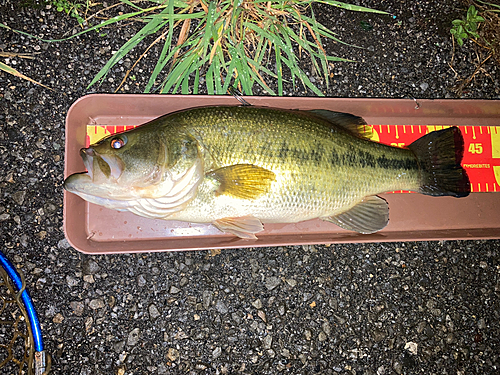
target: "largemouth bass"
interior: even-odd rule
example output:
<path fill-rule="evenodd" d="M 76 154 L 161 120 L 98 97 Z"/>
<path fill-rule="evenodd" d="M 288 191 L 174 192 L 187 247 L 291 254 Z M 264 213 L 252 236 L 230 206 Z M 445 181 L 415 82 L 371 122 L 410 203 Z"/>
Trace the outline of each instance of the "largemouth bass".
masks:
<path fill-rule="evenodd" d="M 90 202 L 117 210 L 128 211 L 149 218 L 213 224 L 222 231 L 244 238 L 256 238 L 255 234 L 263 230 L 263 223 L 292 223 L 317 218 L 332 222 L 345 229 L 367 234 L 382 230 L 389 221 L 388 203 L 376 194 L 398 190 L 408 190 L 430 195 L 464 197 L 470 193 L 469 178 L 461 166 L 464 144 L 459 128 L 453 127 L 430 133 L 405 148 L 397 148 L 370 141 L 371 129 L 362 118 L 350 114 L 321 110 L 305 111 L 246 106 L 234 107 L 201 107 L 168 114 L 134 129 L 107 137 L 80 152 L 88 172 L 70 175 L 64 182 L 64 188 Z"/>

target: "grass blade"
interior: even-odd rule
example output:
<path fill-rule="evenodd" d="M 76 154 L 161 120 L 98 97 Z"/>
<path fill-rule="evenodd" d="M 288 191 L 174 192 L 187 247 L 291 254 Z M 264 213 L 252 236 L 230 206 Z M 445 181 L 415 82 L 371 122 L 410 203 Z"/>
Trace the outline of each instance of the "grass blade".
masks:
<path fill-rule="evenodd" d="M 279 46 L 275 45 L 275 52 L 276 66 L 276 70 L 278 85 L 278 94 L 279 96 L 283 96 L 283 84 L 282 71 L 281 54 L 281 50 Z"/>
<path fill-rule="evenodd" d="M 225 93 L 222 89 L 222 83 L 220 74 L 221 72 L 221 65 L 219 59 L 215 59 L 213 62 L 214 68 L 214 73 L 215 93 L 218 95 L 225 94 Z"/>
<path fill-rule="evenodd" d="M 196 54 L 191 54 L 187 56 L 182 60 L 178 61 L 175 67 L 168 76 L 168 78 L 161 92 L 164 93 L 168 93 L 170 89 L 177 83 L 176 88 L 180 85 L 182 78 L 185 74 L 193 60 L 197 58 Z"/>
<path fill-rule="evenodd" d="M 317 0 L 316 2 L 327 4 L 333 6 L 352 11 L 364 12 L 382 14 L 389 14 L 389 13 L 382 11 L 355 5 L 345 3 L 333 0 Z"/>
<path fill-rule="evenodd" d="M 230 58 L 230 63 L 228 68 L 227 71 L 226 77 L 223 88 L 222 89 L 225 94 L 229 88 L 229 86 L 234 77 L 234 72 L 236 68 L 236 59 L 234 59 Z"/>
<path fill-rule="evenodd" d="M 0 63 L 0 70 L 15 76 L 23 79 L 41 86 L 50 90 L 54 91 L 53 89 L 42 84 L 26 76 L 15 69 L 1 62 Z"/>
<path fill-rule="evenodd" d="M 171 46 L 174 26 L 174 22 L 173 18 L 174 14 L 174 2 L 170 1 L 167 8 L 167 12 L 169 16 L 168 29 L 167 37 L 163 46 L 162 51 L 146 87 L 144 92 L 148 93 L 153 85 L 156 79 L 164 67 L 171 57 L 166 58 L 167 52 Z"/>
<path fill-rule="evenodd" d="M 214 95 L 215 91 L 214 90 L 214 84 L 213 77 L 214 71 L 213 73 L 214 67 L 214 66 L 215 65 L 211 64 L 208 69 L 206 75 L 206 83 L 207 91 L 209 95 Z"/>
<path fill-rule="evenodd" d="M 153 19 L 119 49 L 108 61 L 105 65 L 98 73 L 87 87 L 87 89 L 93 85 L 100 80 L 105 78 L 110 69 L 117 63 L 129 52 L 147 36 L 155 33 L 159 30 L 164 26 L 166 22 L 160 19 Z M 164 9 L 161 13 L 168 12 L 168 9 Z"/>
<path fill-rule="evenodd" d="M 196 95 L 198 94 L 198 90 L 200 77 L 200 69 L 196 69 L 195 74 L 195 76 L 193 88 L 193 94 Z"/>
<path fill-rule="evenodd" d="M 246 61 L 246 56 L 243 48 L 240 43 L 235 49 L 234 53 L 237 57 L 235 62 L 238 75 L 239 83 L 240 81 L 243 91 L 247 95 L 252 95 L 252 89 L 253 83 L 250 77 L 250 73 L 248 72 L 249 68 L 248 64 Z"/>

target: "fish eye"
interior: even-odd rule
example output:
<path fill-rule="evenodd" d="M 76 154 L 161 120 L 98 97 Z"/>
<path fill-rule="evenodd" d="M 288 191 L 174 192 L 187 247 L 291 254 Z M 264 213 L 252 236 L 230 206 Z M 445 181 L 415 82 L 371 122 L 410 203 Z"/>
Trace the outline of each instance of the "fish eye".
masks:
<path fill-rule="evenodd" d="M 118 137 L 116 137 L 112 139 L 110 144 L 112 148 L 116 149 L 120 149 L 122 147 L 126 144 L 126 138 Z"/>

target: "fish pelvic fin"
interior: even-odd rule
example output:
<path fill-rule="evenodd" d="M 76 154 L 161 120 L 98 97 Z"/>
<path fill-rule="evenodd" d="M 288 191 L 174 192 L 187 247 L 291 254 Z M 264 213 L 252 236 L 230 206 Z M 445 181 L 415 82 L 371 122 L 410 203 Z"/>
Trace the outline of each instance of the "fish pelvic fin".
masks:
<path fill-rule="evenodd" d="M 216 195 L 227 195 L 243 199 L 255 199 L 269 191 L 271 184 L 276 178 L 275 173 L 264 168 L 249 164 L 238 164 L 220 168 L 207 174 L 207 176 L 214 178 L 220 184 L 216 191 Z"/>
<path fill-rule="evenodd" d="M 309 112 L 328 121 L 333 124 L 359 137 L 366 139 L 372 140 L 374 136 L 373 130 L 371 126 L 367 125 L 366 121 L 361 117 L 346 113 L 332 111 L 320 109 L 316 109 L 314 110 L 310 110 Z"/>
<path fill-rule="evenodd" d="M 389 218 L 389 210 L 387 201 L 377 196 L 370 196 L 365 198 L 359 203 L 347 211 L 338 215 L 327 217 L 323 217 L 320 219 L 331 222 L 346 230 L 353 231 L 364 234 L 370 234 L 381 230 L 388 224 Z"/>
<path fill-rule="evenodd" d="M 434 196 L 445 196 L 464 197 L 470 194 L 470 182 L 466 171 L 462 168 L 461 163 L 464 151 L 464 142 L 463 137 L 458 127 L 451 127 L 442 130 L 431 132 L 410 144 L 408 148 L 413 151 L 417 159 L 420 168 L 421 178 L 420 187 L 418 191 L 423 194 Z"/>
<path fill-rule="evenodd" d="M 254 235 L 264 230 L 263 225 L 261 221 L 253 216 L 249 215 L 250 216 L 234 217 L 230 217 L 219 219 L 213 222 L 216 227 L 223 232 L 233 234 L 243 239 L 256 239 L 258 238 Z"/>

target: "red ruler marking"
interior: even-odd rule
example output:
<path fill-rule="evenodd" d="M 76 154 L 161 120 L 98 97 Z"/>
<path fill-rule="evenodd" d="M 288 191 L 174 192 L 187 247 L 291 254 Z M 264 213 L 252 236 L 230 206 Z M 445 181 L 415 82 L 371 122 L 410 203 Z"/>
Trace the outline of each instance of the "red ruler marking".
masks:
<path fill-rule="evenodd" d="M 470 180 L 472 192 L 500 192 L 500 127 L 492 126 L 459 126 L 464 138 L 464 157 L 461 165 L 466 169 Z M 431 131 L 440 130 L 449 126 L 392 125 L 377 125 L 372 127 L 374 134 L 373 140 L 398 147 L 404 147 Z M 86 147 L 111 134 L 135 128 L 137 126 L 121 126 L 87 125 Z M 394 193 L 404 193 L 407 191 L 398 191 Z"/>

